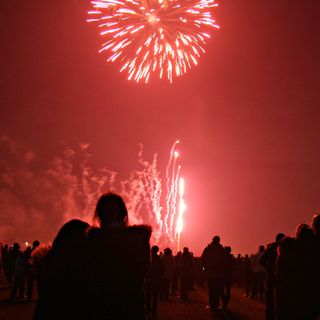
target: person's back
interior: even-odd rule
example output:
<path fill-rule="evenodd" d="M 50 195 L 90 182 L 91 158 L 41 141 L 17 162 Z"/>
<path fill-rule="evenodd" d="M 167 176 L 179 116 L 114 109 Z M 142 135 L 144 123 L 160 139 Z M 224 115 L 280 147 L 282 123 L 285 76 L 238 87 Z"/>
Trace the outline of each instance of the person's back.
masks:
<path fill-rule="evenodd" d="M 150 268 L 148 274 L 147 280 L 148 284 L 151 288 L 152 288 L 160 289 L 161 279 L 164 272 L 164 266 L 163 262 L 157 252 L 153 253 L 152 252 Z"/>
<path fill-rule="evenodd" d="M 189 251 L 187 247 L 185 247 L 182 254 L 181 259 L 180 267 L 181 285 L 181 298 L 184 299 L 188 299 L 188 296 L 189 292 L 192 288 L 192 283 L 194 271 L 194 267 L 193 258 Z"/>
<path fill-rule="evenodd" d="M 319 319 L 320 319 L 320 293 L 319 295 L 320 289 L 320 214 L 316 214 L 313 216 L 312 223 L 312 227 L 314 234 L 314 261 L 315 277 L 314 282 L 315 286 L 313 294 L 314 303 L 315 307 L 315 311 Z"/>
<path fill-rule="evenodd" d="M 143 284 L 150 262 L 150 248 L 149 241 L 151 233 L 150 227 L 144 226 L 126 226 L 127 212 L 122 198 L 112 193 L 104 194 L 99 200 L 96 209 L 96 214 L 102 228 L 92 228 L 87 234 L 88 244 L 86 257 L 87 265 L 87 283 L 89 290 L 89 303 L 88 307 L 90 319 L 145 319 L 144 300 Z"/>
<path fill-rule="evenodd" d="M 301 312 L 304 320 L 312 320 L 316 317 L 314 313 L 316 308 L 314 304 L 315 302 L 314 293 L 319 296 L 319 288 L 315 287 L 316 283 L 315 281 L 316 275 L 317 269 L 316 271 L 315 256 L 315 245 L 314 235 L 312 229 L 306 224 L 301 224 L 297 227 L 296 236 L 297 237 L 296 244 L 297 268 L 297 276 L 295 281 L 297 282 L 298 288 L 297 292 L 298 302 L 301 307 Z"/>
<path fill-rule="evenodd" d="M 88 320 L 85 303 L 87 293 L 84 282 L 85 273 L 83 255 L 85 247 L 85 231 L 89 225 L 83 221 L 77 220 L 71 220 L 62 226 L 54 240 L 51 248 L 44 248 L 40 247 L 34 251 L 32 255 L 35 265 L 35 274 L 38 284 L 38 290 L 39 296 L 33 320 L 56 320 L 79 319 Z"/>
<path fill-rule="evenodd" d="M 275 320 L 274 293 L 274 286 L 275 276 L 276 262 L 278 255 L 277 251 L 280 240 L 286 236 L 282 233 L 278 233 L 276 236 L 276 241 L 269 246 L 264 252 L 259 261 L 262 266 L 267 270 L 266 293 L 266 320 Z"/>
<path fill-rule="evenodd" d="M 88 261 L 89 269 L 88 282 L 90 298 L 90 312 L 92 312 L 92 318 L 113 319 L 129 319 L 130 315 L 136 315 L 138 319 L 143 318 L 144 309 L 143 308 L 144 301 L 143 294 L 143 284 L 149 263 L 149 239 L 151 231 L 148 227 L 140 226 L 106 230 L 96 229 L 92 229 L 88 235 L 89 252 Z"/>
<path fill-rule="evenodd" d="M 222 245 L 218 243 L 217 244 L 213 243 L 209 245 L 208 245 L 204 251 L 202 255 L 202 259 L 208 278 L 219 278 L 224 277 L 225 273 L 226 259 L 226 254 Z"/>
<path fill-rule="evenodd" d="M 224 292 L 225 277 L 226 257 L 226 253 L 224 248 L 220 243 L 220 236 L 216 236 L 212 238 L 212 243 L 207 246 L 204 250 L 201 259 L 206 272 L 207 276 L 209 291 L 209 307 L 213 310 L 219 307 L 219 299 L 223 300 L 222 301 L 223 307 L 226 307 L 226 298 Z"/>
<path fill-rule="evenodd" d="M 295 238 L 285 237 L 279 243 L 279 255 L 276 260 L 275 281 L 275 294 L 276 320 L 285 320 L 289 319 L 296 320 L 302 320 L 300 317 L 300 305 L 297 296 L 298 287 L 297 282 L 297 265 L 296 242 Z"/>

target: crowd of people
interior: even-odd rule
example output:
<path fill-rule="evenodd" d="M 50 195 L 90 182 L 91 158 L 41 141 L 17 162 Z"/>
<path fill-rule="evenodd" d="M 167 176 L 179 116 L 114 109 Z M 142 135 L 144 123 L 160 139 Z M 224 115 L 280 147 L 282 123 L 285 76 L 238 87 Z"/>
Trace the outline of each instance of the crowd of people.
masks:
<path fill-rule="evenodd" d="M 204 249 L 201 257 L 194 257 L 187 247 L 173 256 L 171 248 L 165 248 L 162 253 L 157 245 L 150 247 L 151 227 L 143 225 L 127 226 L 128 214 L 123 198 L 113 193 L 108 193 L 101 196 L 97 203 L 94 216 L 97 226 L 91 226 L 85 222 L 74 219 L 63 225 L 50 246 L 35 241 L 23 251 L 17 242 L 12 246 L 4 245 L 1 249 L 1 269 L 11 288 L 9 301 L 31 300 L 33 296 L 34 279 L 37 283 L 38 298 L 33 320 L 82 319 L 133 319 L 142 320 L 156 317 L 159 299 L 167 301 L 171 294 L 187 302 L 195 286 L 208 288 L 208 308 L 214 312 L 228 309 L 232 286 L 242 287 L 246 297 L 264 301 L 266 306 L 266 320 L 319 320 L 320 313 L 320 215 L 315 215 L 311 226 L 304 224 L 298 226 L 295 239 L 281 233 L 277 234 L 275 241 L 266 246 L 260 245 L 256 254 L 234 257 L 229 246 L 223 246 L 218 235 L 214 236 L 211 243 Z"/>
<path fill-rule="evenodd" d="M 33 296 L 35 275 L 35 271 L 33 267 L 33 263 L 32 254 L 34 251 L 40 244 L 39 240 L 35 240 L 31 246 L 29 246 L 23 251 L 18 243 L 14 243 L 11 247 L 7 245 L 1 246 L 1 257 L 0 270 L 2 270 L 5 278 L 11 287 L 10 299 L 14 301 L 17 297 L 19 300 L 24 299 L 31 300 Z M 25 288 L 25 283 L 26 285 L 26 291 Z"/>

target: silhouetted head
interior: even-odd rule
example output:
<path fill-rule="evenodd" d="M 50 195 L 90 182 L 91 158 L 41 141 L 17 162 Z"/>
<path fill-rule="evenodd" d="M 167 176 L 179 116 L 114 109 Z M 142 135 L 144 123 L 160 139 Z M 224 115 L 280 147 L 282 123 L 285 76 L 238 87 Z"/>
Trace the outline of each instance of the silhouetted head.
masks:
<path fill-rule="evenodd" d="M 278 233 L 276 236 L 276 239 L 275 237 L 276 242 L 278 242 L 286 236 L 282 233 Z"/>
<path fill-rule="evenodd" d="M 320 214 L 317 214 L 313 216 L 312 223 L 312 228 L 315 235 L 320 236 Z"/>
<path fill-rule="evenodd" d="M 229 254 L 230 254 L 232 250 L 230 246 L 226 246 L 225 249 L 226 253 Z"/>
<path fill-rule="evenodd" d="M 189 253 L 189 251 L 188 247 L 184 247 L 183 249 L 183 253 Z"/>
<path fill-rule="evenodd" d="M 152 254 L 157 254 L 159 250 L 159 247 L 155 245 L 156 246 L 152 246 L 151 251 Z"/>
<path fill-rule="evenodd" d="M 313 237 L 313 231 L 310 226 L 309 226 L 306 224 L 301 224 L 297 226 L 296 233 L 296 238 L 300 240 L 305 240 L 312 239 Z"/>
<path fill-rule="evenodd" d="M 278 251 L 279 255 L 287 255 L 294 254 L 296 246 L 296 241 L 294 238 L 290 237 L 283 237 L 279 242 Z"/>
<path fill-rule="evenodd" d="M 259 248 L 259 252 L 264 252 L 265 248 L 263 245 L 260 245 Z"/>
<path fill-rule="evenodd" d="M 170 248 L 166 248 L 165 250 L 164 248 L 164 254 L 167 255 L 171 255 L 172 254 L 172 250 Z"/>
<path fill-rule="evenodd" d="M 105 227 L 119 225 L 126 225 L 128 217 L 128 214 L 126 206 L 123 200 L 119 195 L 110 192 L 102 195 L 99 199 L 96 206 L 95 214 L 94 218 L 98 220 L 102 228 Z"/>
<path fill-rule="evenodd" d="M 19 243 L 14 243 L 13 246 L 13 251 L 17 251 L 21 248 L 20 247 Z"/>
<path fill-rule="evenodd" d="M 37 240 L 34 240 L 32 246 L 33 249 L 37 248 L 40 244 L 41 243 Z"/>
<path fill-rule="evenodd" d="M 220 242 L 220 237 L 218 236 L 214 236 L 212 240 L 212 243 L 215 244 L 219 244 Z"/>
<path fill-rule="evenodd" d="M 32 249 L 29 245 L 29 247 L 27 247 L 26 251 L 25 249 L 25 254 L 28 256 L 32 251 Z"/>
<path fill-rule="evenodd" d="M 77 248 L 78 244 L 83 242 L 85 239 L 85 232 L 89 226 L 89 224 L 83 221 L 76 219 L 74 219 L 64 224 L 59 231 L 52 244 L 52 251 L 71 248 Z"/>

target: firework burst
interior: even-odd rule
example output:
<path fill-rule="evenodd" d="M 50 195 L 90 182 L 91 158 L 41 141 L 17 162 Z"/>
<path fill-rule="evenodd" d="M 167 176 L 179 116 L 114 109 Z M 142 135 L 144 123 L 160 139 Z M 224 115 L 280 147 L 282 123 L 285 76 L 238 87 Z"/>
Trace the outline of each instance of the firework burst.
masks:
<path fill-rule="evenodd" d="M 99 52 L 107 54 L 107 61 L 120 61 L 122 65 L 120 71 L 128 72 L 128 80 L 142 81 L 148 82 L 152 73 L 158 74 L 160 78 L 166 77 L 171 83 L 174 76 L 180 76 L 193 66 L 197 66 L 200 55 L 205 52 L 204 46 L 212 28 L 219 28 L 212 16 L 210 9 L 217 6 L 214 0 L 101 0 L 92 2 L 93 9 L 87 13 L 91 16 L 87 21 L 97 23 L 102 37 L 106 39 Z"/>

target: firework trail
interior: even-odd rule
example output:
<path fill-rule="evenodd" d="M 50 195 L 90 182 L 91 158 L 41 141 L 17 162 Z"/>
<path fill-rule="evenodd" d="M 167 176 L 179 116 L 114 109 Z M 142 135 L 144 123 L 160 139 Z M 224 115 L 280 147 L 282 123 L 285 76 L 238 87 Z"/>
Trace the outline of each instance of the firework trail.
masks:
<path fill-rule="evenodd" d="M 177 239 L 177 229 L 176 225 L 177 221 L 178 197 L 179 191 L 179 179 L 181 167 L 178 163 L 179 154 L 176 149 L 179 139 L 173 145 L 170 151 L 168 164 L 166 168 L 165 177 L 165 189 L 163 189 L 160 171 L 157 168 L 157 154 L 155 154 L 151 163 L 143 159 L 143 148 L 141 144 L 138 156 L 138 162 L 142 169 L 132 171 L 129 178 L 121 182 L 121 193 L 125 198 L 128 208 L 130 219 L 130 223 L 150 223 L 153 227 L 152 242 L 157 243 L 161 242 L 171 246 Z M 167 212 L 163 213 L 164 205 Z"/>
<path fill-rule="evenodd" d="M 33 238 L 36 233 L 40 239 L 47 240 L 52 239 L 62 223 L 74 218 L 78 218 L 91 223 L 97 200 L 104 192 L 111 191 L 120 193 L 126 202 L 129 213 L 129 224 L 136 224 L 143 223 L 152 225 L 152 243 L 164 246 L 173 246 L 180 236 L 182 224 L 180 174 L 181 167 L 178 162 L 179 158 L 176 149 L 179 140 L 174 143 L 169 154 L 169 161 L 163 176 L 158 168 L 158 161 L 157 154 L 154 154 L 150 161 L 144 160 L 142 144 L 138 154 L 138 168 L 132 170 L 126 179 L 122 178 L 115 172 L 105 167 L 96 169 L 92 168 L 90 164 L 90 144 L 80 144 L 75 148 L 64 145 L 62 154 L 56 156 L 43 167 L 35 166 L 34 162 L 37 157 L 31 149 L 26 151 L 9 138 L 5 136 L 0 137 L 0 150 L 4 156 L 0 161 L 0 179 L 2 187 L 0 191 L 0 210 L 5 213 L 6 221 L 1 221 L 0 228 L 3 237 L 11 237 L 13 225 L 16 230 L 13 234 L 21 234 L 24 240 Z"/>
<path fill-rule="evenodd" d="M 120 70 L 128 72 L 128 80 L 133 79 L 138 82 L 143 79 L 147 84 L 152 73 L 157 73 L 160 78 L 165 77 L 171 82 L 174 76 L 178 77 L 184 74 L 193 66 L 197 66 L 200 55 L 205 52 L 204 47 L 210 35 L 211 28 L 219 28 L 212 16 L 210 8 L 218 6 L 213 0 L 97 0 L 91 1 L 93 9 L 88 12 L 90 17 L 86 21 L 97 23 L 102 37 L 106 39 L 99 52 L 107 54 L 107 62 L 120 61 L 122 66 Z"/>
<path fill-rule="evenodd" d="M 176 228 L 177 242 L 177 251 L 181 251 L 180 250 L 181 233 L 183 229 L 183 215 L 186 208 L 186 206 L 183 196 L 184 198 L 184 191 L 185 185 L 184 180 L 185 179 L 181 178 L 179 180 L 179 214 L 177 220 Z"/>
<path fill-rule="evenodd" d="M 178 139 L 173 145 L 171 149 L 168 164 L 166 168 L 166 192 L 167 190 L 166 199 L 166 214 L 164 220 L 165 230 L 167 235 L 172 239 L 172 225 L 171 221 L 174 220 L 175 212 L 176 208 L 175 205 L 176 187 L 176 183 L 178 176 L 176 174 L 176 170 L 177 158 L 179 157 L 179 153 L 176 151 L 176 147 L 180 142 Z M 178 169 L 178 175 L 180 170 Z M 170 217 L 170 223 L 168 221 Z"/>

